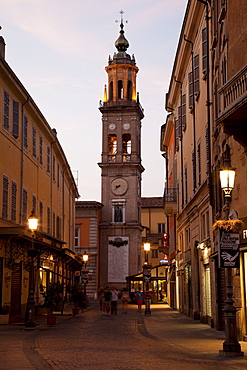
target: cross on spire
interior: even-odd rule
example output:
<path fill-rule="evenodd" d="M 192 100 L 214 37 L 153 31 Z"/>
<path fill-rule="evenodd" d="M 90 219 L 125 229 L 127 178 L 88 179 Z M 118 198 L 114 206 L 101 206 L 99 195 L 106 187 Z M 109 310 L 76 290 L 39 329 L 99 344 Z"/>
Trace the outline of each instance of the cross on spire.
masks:
<path fill-rule="evenodd" d="M 121 20 L 120 18 L 121 25 L 123 25 L 123 17 L 124 11 L 122 10 L 119 12 L 121 16 Z M 116 20 L 114 21 L 117 23 L 120 21 Z M 126 20 L 125 23 L 128 23 L 128 20 Z"/>

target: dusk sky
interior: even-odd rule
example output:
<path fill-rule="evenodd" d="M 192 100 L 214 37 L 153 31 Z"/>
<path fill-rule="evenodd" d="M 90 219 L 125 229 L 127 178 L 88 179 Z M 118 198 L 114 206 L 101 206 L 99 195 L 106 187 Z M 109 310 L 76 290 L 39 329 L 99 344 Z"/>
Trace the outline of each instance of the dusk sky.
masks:
<path fill-rule="evenodd" d="M 164 159 L 160 150 L 160 127 L 165 122 L 167 114 L 164 105 L 186 6 L 188 0 L 127 0 L 123 2 L 116 0 L 0 0 L 0 24 L 2 28 L 0 35 L 4 37 L 6 45 L 5 59 L 30 94 L 52 128 L 56 128 L 59 140 L 75 177 L 78 178 L 78 186 L 81 200 L 92 200 L 101 201 L 101 171 L 97 164 L 101 159 L 101 114 L 98 108 L 103 95 L 104 86 L 107 82 L 107 75 L 105 71 L 109 58 L 116 50 L 114 44 L 119 35 L 120 10 L 124 10 L 123 19 L 128 21 L 124 26 L 125 35 L 130 45 L 127 54 L 134 54 L 139 71 L 137 78 L 137 90 L 140 96 L 140 102 L 144 110 L 145 117 L 142 121 L 142 163 L 145 169 L 142 179 L 142 197 L 163 196 L 164 182 Z"/>

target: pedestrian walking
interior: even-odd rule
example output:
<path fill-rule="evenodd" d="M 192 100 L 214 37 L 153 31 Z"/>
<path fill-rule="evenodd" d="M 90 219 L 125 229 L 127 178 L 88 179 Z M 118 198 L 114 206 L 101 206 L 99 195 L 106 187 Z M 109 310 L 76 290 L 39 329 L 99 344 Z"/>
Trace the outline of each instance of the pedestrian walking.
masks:
<path fill-rule="evenodd" d="M 141 288 L 140 287 L 138 293 L 137 291 L 135 295 L 136 295 L 137 304 L 138 308 L 138 312 L 141 312 L 142 308 L 143 298 L 143 293 Z"/>
<path fill-rule="evenodd" d="M 122 299 L 122 313 L 125 313 L 126 315 L 128 307 L 129 296 L 128 292 L 126 288 L 124 288 L 122 294 L 121 301 Z"/>
<path fill-rule="evenodd" d="M 112 293 L 108 286 L 107 286 L 105 290 L 105 296 L 104 294 L 105 301 L 105 305 L 106 315 L 110 315 L 110 311 L 111 307 L 110 307 L 111 305 Z"/>
<path fill-rule="evenodd" d="M 115 314 L 116 316 L 117 314 L 117 310 L 118 296 L 118 292 L 116 288 L 114 286 L 111 291 L 112 294 L 111 299 L 111 315 Z"/>

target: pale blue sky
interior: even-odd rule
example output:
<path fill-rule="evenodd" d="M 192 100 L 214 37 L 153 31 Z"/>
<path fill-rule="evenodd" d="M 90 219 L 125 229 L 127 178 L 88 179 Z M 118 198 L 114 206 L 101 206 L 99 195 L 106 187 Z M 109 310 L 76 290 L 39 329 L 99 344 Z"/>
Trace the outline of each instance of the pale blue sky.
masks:
<path fill-rule="evenodd" d="M 72 170 L 78 172 L 80 200 L 94 200 L 101 201 L 101 171 L 97 164 L 101 159 L 101 115 L 98 109 L 100 101 L 103 97 L 103 89 L 108 80 L 105 68 L 108 63 L 108 57 L 116 51 L 114 44 L 119 34 L 119 24 L 114 21 L 120 19 L 119 10 L 124 10 L 124 20 L 129 20 L 124 29 L 126 37 L 130 44 L 128 51 L 130 55 L 134 54 L 139 71 L 137 78 L 137 89 L 140 95 L 140 102 L 144 109 L 145 117 L 142 122 L 142 163 L 145 169 L 142 180 L 142 196 L 162 196 L 164 184 L 164 160 L 159 149 L 160 127 L 165 121 L 164 97 L 168 87 L 187 0 L 128 0 L 122 1 L 114 0 L 0 0 L 0 24 L 3 28 L 0 32 L 6 43 L 6 60 L 33 98 L 52 128 L 56 128 L 59 140 Z"/>

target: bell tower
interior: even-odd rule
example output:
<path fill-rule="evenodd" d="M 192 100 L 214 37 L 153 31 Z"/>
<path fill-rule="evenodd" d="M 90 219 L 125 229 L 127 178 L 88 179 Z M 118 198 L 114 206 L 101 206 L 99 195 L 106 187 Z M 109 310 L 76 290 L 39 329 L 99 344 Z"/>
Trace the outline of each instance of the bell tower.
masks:
<path fill-rule="evenodd" d="M 102 150 L 101 161 L 98 165 L 101 169 L 102 182 L 101 182 L 102 202 L 104 206 L 102 210 L 102 221 L 100 225 L 100 285 L 114 285 L 122 288 L 126 283 L 126 277 L 138 273 L 141 268 L 141 234 L 142 230 L 141 221 L 141 175 L 144 169 L 141 163 L 141 121 L 145 115 L 139 101 L 139 97 L 136 91 L 136 79 L 138 71 L 135 60 L 134 55 L 130 56 L 126 51 L 130 45 L 124 34 L 124 25 L 121 10 L 120 34 L 114 45 L 118 51 L 114 53 L 113 58 L 109 57 L 108 65 L 105 69 L 108 76 L 108 87 L 105 85 L 103 102 L 100 103 L 99 109 L 102 114 Z"/>

